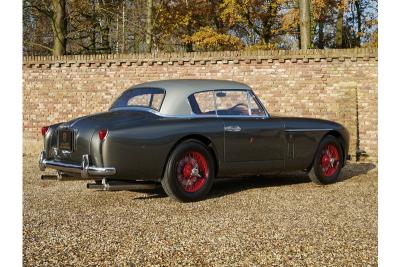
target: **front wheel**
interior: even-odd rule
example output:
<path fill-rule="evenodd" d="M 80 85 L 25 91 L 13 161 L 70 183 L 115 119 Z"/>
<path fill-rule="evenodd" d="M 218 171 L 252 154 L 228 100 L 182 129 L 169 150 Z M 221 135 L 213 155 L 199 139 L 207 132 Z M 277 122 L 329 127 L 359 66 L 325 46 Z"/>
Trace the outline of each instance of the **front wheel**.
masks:
<path fill-rule="evenodd" d="M 328 184 L 333 183 L 337 181 L 343 164 L 343 152 L 340 144 L 337 138 L 329 135 L 323 139 L 318 148 L 314 161 L 313 165 L 309 173 L 309 176 L 312 181 L 318 184 Z"/>
<path fill-rule="evenodd" d="M 208 149 L 201 143 L 194 140 L 189 140 L 179 144 L 169 157 L 161 184 L 165 192 L 171 197 L 179 201 L 196 201 L 204 198 L 211 189 L 214 179 L 215 174 L 214 161 Z"/>

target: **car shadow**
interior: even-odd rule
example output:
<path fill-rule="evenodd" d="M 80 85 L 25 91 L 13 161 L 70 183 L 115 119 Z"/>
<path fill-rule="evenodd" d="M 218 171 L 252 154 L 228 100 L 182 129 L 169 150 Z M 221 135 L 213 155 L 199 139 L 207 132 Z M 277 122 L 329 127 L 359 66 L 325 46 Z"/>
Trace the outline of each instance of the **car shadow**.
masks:
<path fill-rule="evenodd" d="M 353 162 L 349 162 L 342 170 L 342 172 L 338 180 L 338 182 L 342 182 L 349 179 L 353 178 L 353 177 L 365 174 L 372 170 L 376 168 L 376 165 L 373 163 L 363 162 L 359 163 Z"/>
<path fill-rule="evenodd" d="M 307 174 L 303 172 L 271 175 L 255 176 L 241 178 L 229 179 L 222 179 L 214 184 L 213 188 L 209 194 L 209 198 L 215 198 L 239 192 L 257 188 L 268 187 L 275 187 L 299 184 L 307 183 L 311 183 L 311 181 Z M 349 163 L 343 168 L 340 176 L 337 182 L 343 182 L 357 176 L 365 174 L 376 168 L 376 165 L 372 163 L 357 163 Z"/>
<path fill-rule="evenodd" d="M 219 180 L 215 182 L 213 187 L 209 194 L 208 198 L 216 198 L 244 191 L 258 188 L 269 187 L 277 187 L 297 184 L 301 184 L 310 182 L 309 177 L 304 173 L 291 173 L 289 174 L 263 175 L 257 176 L 253 176 L 237 178 L 226 178 Z"/>
<path fill-rule="evenodd" d="M 161 184 L 158 184 L 160 185 L 153 189 L 146 189 L 128 190 L 132 192 L 147 194 L 146 195 L 135 197 L 134 200 L 142 200 L 151 199 L 164 198 L 169 196 L 164 192 L 164 191 L 161 186 Z"/>
<path fill-rule="evenodd" d="M 242 177 L 238 178 L 223 178 L 216 180 L 207 198 L 216 198 L 248 190 L 265 187 L 276 187 L 299 184 L 309 183 L 311 182 L 307 174 L 303 172 L 293 172 L 293 173 L 266 175 Z M 352 163 L 347 164 L 343 169 L 338 182 L 342 182 L 357 176 L 365 174 L 376 167 L 376 165 L 372 163 Z M 164 198 L 167 197 L 160 184 L 159 188 L 151 189 L 135 190 L 133 191 L 147 194 L 149 195 L 140 196 L 133 199 L 140 200 L 160 198 Z"/>

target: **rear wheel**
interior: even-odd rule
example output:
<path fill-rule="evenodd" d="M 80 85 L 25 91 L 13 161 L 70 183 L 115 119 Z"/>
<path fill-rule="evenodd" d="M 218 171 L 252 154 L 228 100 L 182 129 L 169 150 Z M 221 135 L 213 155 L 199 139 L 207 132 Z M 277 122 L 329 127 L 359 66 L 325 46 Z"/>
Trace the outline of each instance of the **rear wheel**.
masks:
<path fill-rule="evenodd" d="M 168 160 L 163 178 L 161 182 L 164 191 L 171 197 L 179 201 L 196 201 L 204 198 L 211 189 L 214 179 L 214 162 L 210 153 L 203 144 L 194 140 L 189 140 L 182 143 L 173 151 Z"/>
<path fill-rule="evenodd" d="M 339 176 L 341 169 L 343 165 L 343 152 L 340 144 L 337 138 L 329 135 L 323 139 L 318 148 L 317 153 L 314 160 L 313 166 L 309 173 L 309 176 L 312 181 L 318 184 L 328 184 L 336 182 Z"/>

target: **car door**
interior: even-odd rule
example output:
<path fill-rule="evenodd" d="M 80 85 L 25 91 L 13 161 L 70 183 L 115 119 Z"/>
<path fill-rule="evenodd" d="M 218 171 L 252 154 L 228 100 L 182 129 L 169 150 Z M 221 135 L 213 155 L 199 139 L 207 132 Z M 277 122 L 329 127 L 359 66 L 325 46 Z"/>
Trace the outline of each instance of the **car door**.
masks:
<path fill-rule="evenodd" d="M 285 140 L 283 134 L 283 125 L 281 119 L 277 118 L 270 118 L 259 104 L 250 90 L 220 90 L 215 93 L 216 99 L 216 104 L 218 117 L 223 120 L 224 126 L 224 146 L 225 150 L 224 159 L 227 164 L 240 166 L 244 168 L 256 169 L 260 171 L 271 169 L 278 169 L 283 167 L 284 162 Z"/>

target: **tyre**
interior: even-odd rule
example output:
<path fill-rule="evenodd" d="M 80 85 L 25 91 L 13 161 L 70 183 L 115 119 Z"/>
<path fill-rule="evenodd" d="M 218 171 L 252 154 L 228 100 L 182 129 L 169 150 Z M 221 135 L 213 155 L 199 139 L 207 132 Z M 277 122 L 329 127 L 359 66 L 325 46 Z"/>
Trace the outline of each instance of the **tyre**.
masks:
<path fill-rule="evenodd" d="M 167 195 L 181 202 L 196 201 L 203 199 L 207 195 L 211 188 L 214 180 L 215 170 L 213 157 L 206 147 L 200 142 L 193 140 L 188 140 L 178 145 L 171 154 L 169 158 L 165 169 L 164 176 L 161 181 L 162 186 Z"/>
<path fill-rule="evenodd" d="M 321 142 L 316 153 L 312 168 L 309 173 L 309 176 L 312 181 L 318 184 L 329 184 L 333 183 L 337 181 L 343 164 L 343 151 L 340 144 L 339 140 L 333 136 L 327 135 Z"/>

